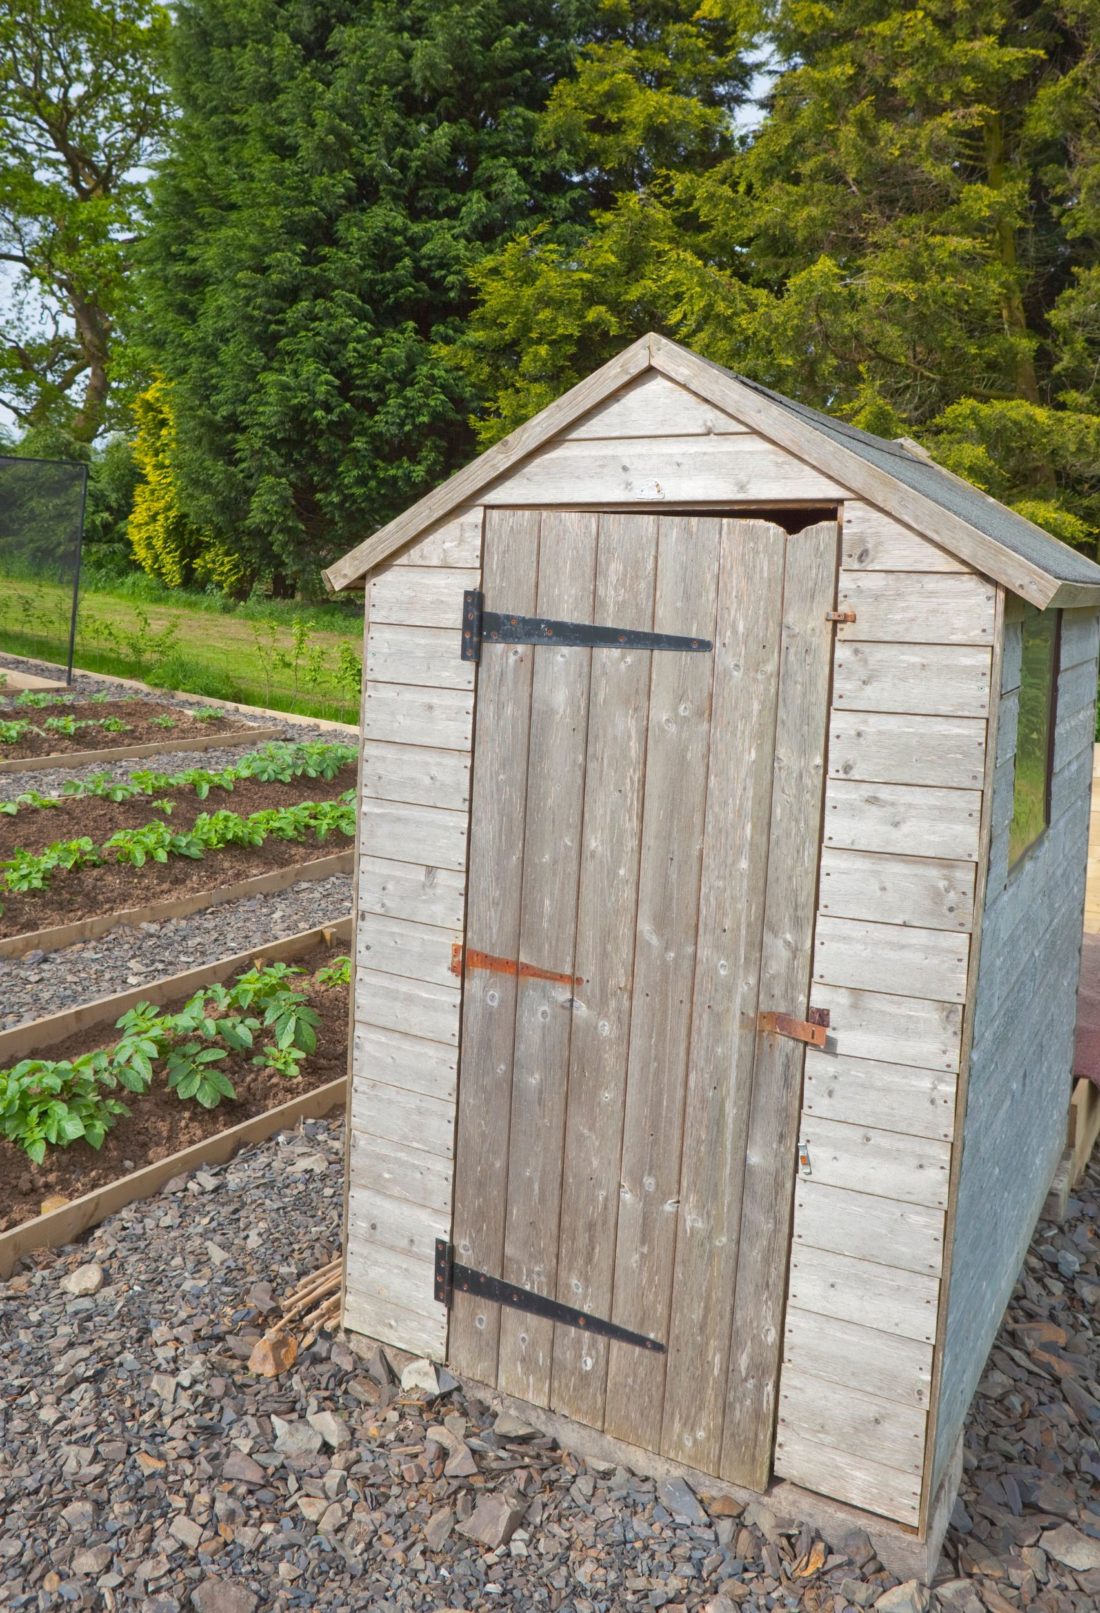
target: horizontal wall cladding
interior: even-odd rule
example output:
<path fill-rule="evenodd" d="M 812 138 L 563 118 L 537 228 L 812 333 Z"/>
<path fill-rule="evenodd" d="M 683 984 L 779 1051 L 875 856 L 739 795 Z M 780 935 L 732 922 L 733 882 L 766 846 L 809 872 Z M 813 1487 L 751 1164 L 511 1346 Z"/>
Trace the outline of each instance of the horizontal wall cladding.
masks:
<path fill-rule="evenodd" d="M 977 988 L 936 1432 L 934 1483 L 946 1470 L 1065 1143 L 1087 850 L 1100 615 L 1074 610 L 1063 614 L 1050 827 L 1010 873 L 1008 864 L 1019 698 L 1022 632 L 1018 606 L 1006 624 L 992 809 L 992 835 Z"/>
<path fill-rule="evenodd" d="M 446 1353 L 447 1314 L 433 1293 L 434 1241 L 450 1231 L 460 1002 L 454 951 L 462 942 L 473 714 L 473 667 L 460 659 L 462 592 L 480 582 L 481 511 L 467 511 L 420 539 L 368 584 L 364 709 L 362 821 L 356 891 L 356 953 L 348 1198 L 346 1326 L 438 1360 Z"/>
<path fill-rule="evenodd" d="M 927 540 L 861 503 L 844 504 L 840 606 L 856 614 L 837 634 L 811 1003 L 831 1014 L 828 1046 L 806 1054 L 801 1136 L 808 1163 L 798 1182 L 776 1451 L 777 1473 L 911 1526 L 919 1519 L 949 1191 L 955 1101 L 968 985 L 984 784 L 993 642 L 997 626 L 996 590 Z"/>

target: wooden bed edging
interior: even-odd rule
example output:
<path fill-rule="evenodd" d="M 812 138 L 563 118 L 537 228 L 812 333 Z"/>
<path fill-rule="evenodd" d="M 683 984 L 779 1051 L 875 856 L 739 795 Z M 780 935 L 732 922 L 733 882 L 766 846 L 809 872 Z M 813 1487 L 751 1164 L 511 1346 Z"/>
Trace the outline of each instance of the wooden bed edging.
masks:
<path fill-rule="evenodd" d="M 167 734 L 165 740 L 113 746 L 102 749 L 22 758 L 8 758 L 0 760 L 0 774 L 75 768 L 157 755 L 257 743 L 285 737 L 282 728 L 264 727 L 246 727 L 229 732 L 198 734 L 172 742 Z"/>
<path fill-rule="evenodd" d="M 76 921 L 71 923 L 0 939 L 0 957 L 18 957 L 32 950 L 52 951 L 77 942 L 93 939 L 121 927 L 160 922 L 166 919 L 187 916 L 201 910 L 251 896 L 273 893 L 300 882 L 317 880 L 341 873 L 350 873 L 354 865 L 354 850 L 349 850 L 298 863 L 206 892 Z"/>
<path fill-rule="evenodd" d="M 203 1141 L 135 1171 L 106 1186 L 94 1190 L 69 1203 L 0 1234 L 0 1281 L 10 1276 L 18 1260 L 31 1250 L 56 1248 L 71 1241 L 119 1209 L 139 1199 L 149 1197 L 174 1176 L 186 1173 L 201 1166 L 225 1162 L 243 1144 L 260 1141 L 307 1118 L 318 1118 L 345 1102 L 347 1078 L 342 1077 L 220 1132 Z"/>
<path fill-rule="evenodd" d="M 0 1065 L 5 1065 L 32 1052 L 36 1055 L 76 1033 L 100 1024 L 112 1024 L 141 1000 L 158 1005 L 195 992 L 260 959 L 267 961 L 298 959 L 318 946 L 339 940 L 350 943 L 352 934 L 351 916 L 237 953 L 204 965 L 68 1009 L 0 1032 Z"/>
<path fill-rule="evenodd" d="M 0 1280 L 9 1276 L 22 1255 L 33 1249 L 59 1247 L 125 1205 L 153 1194 L 167 1181 L 202 1164 L 221 1163 L 245 1142 L 261 1141 L 303 1118 L 317 1118 L 346 1101 L 346 1077 L 336 1080 L 128 1174 L 61 1207 L 0 1233 Z M 138 1001 L 165 1002 L 223 978 L 257 958 L 271 961 L 297 958 L 332 940 L 351 940 L 352 921 L 350 916 L 149 984 L 0 1033 L 0 1060 L 8 1061 L 31 1049 L 39 1053 L 78 1031 L 114 1021 Z"/>

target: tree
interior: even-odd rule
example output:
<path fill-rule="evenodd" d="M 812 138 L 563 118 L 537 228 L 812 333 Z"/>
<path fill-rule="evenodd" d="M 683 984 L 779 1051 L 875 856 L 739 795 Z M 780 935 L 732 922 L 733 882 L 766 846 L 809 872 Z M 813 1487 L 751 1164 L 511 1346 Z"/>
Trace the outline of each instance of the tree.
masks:
<path fill-rule="evenodd" d="M 486 250 L 524 223 L 571 214 L 571 186 L 534 147 L 535 115 L 570 61 L 576 7 L 551 0 L 191 0 L 179 7 L 171 76 L 182 110 L 156 188 L 153 228 L 144 255 L 151 356 L 171 383 L 177 418 L 177 468 L 182 507 L 195 525 L 219 535 L 280 586 L 315 585 L 316 569 L 440 479 L 472 451 L 470 380 L 441 350 L 460 330 L 470 304 L 468 271 Z"/>
<path fill-rule="evenodd" d="M 693 196 L 707 176 L 726 174 L 737 149 L 732 116 L 750 95 L 752 50 L 763 24 L 758 0 L 601 0 L 591 37 L 579 48 L 573 72 L 554 87 L 538 126 L 538 141 L 564 173 L 578 174 L 587 203 L 584 229 L 541 226 L 518 234 L 471 270 L 479 301 L 455 351 L 482 401 L 475 426 L 483 446 L 504 434 L 647 328 L 660 328 L 708 352 L 720 344 L 720 333 L 752 307 L 752 293 L 714 261 Z"/>
<path fill-rule="evenodd" d="M 669 171 L 645 193 L 646 237 L 633 254 L 631 275 L 588 276 L 591 263 L 613 257 L 640 211 L 636 195 L 615 201 L 577 252 L 564 258 L 544 241 L 510 246 L 480 270 L 483 303 L 472 324 L 471 350 L 491 399 L 489 434 L 538 403 L 557 379 L 543 372 L 532 386 L 510 358 L 536 317 L 555 326 L 542 343 L 565 380 L 589 350 L 588 323 L 631 337 L 648 323 L 797 398 L 841 413 L 877 431 L 915 434 L 946 464 L 1075 542 L 1093 541 L 1100 526 L 1100 491 L 1093 466 L 1100 421 L 1096 366 L 1100 280 L 1096 251 L 1100 206 L 1096 0 L 923 0 L 775 1 L 768 25 L 781 65 L 761 128 L 742 152 L 703 171 Z M 559 303 L 539 316 L 552 286 Z M 571 297 L 556 289 L 563 279 L 574 282 Z"/>
<path fill-rule="evenodd" d="M 145 169 L 164 135 L 168 115 L 158 70 L 168 26 L 168 9 L 145 0 L 11 0 L 0 15 L 0 260 L 13 273 L 6 313 L 0 317 L 0 398 L 24 425 L 62 424 L 79 442 L 90 443 L 107 422 L 118 327 L 126 309 L 133 240 L 141 227 L 147 191 Z"/>

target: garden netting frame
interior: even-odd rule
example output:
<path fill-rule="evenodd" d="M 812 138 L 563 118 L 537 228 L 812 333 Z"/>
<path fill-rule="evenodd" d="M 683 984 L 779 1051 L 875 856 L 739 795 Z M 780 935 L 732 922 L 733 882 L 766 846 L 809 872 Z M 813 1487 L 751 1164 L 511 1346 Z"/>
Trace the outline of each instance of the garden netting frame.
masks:
<path fill-rule="evenodd" d="M 10 581 L 56 582 L 71 591 L 66 680 L 71 685 L 73 678 L 83 536 L 87 500 L 88 466 L 81 462 L 0 454 L 0 588 Z"/>

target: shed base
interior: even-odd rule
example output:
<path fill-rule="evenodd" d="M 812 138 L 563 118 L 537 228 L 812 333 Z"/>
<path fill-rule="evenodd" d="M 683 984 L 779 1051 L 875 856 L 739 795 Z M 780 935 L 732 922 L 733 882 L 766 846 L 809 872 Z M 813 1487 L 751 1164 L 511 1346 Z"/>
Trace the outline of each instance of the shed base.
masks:
<path fill-rule="evenodd" d="M 810 1526 L 830 1545 L 838 1545 L 845 1535 L 860 1529 L 868 1535 L 883 1566 L 898 1578 L 930 1584 L 935 1574 L 962 1472 L 962 1443 L 961 1438 L 932 1508 L 927 1536 L 923 1539 L 906 1526 L 827 1497 L 781 1479 L 773 1480 L 764 1493 L 750 1490 L 634 1446 L 554 1412 L 535 1406 L 470 1379 L 461 1379 L 464 1390 L 496 1409 L 504 1409 L 555 1439 L 562 1448 L 584 1458 L 616 1464 L 653 1479 L 682 1476 L 699 1495 L 726 1495 L 745 1503 L 763 1501 L 780 1518 L 790 1517 Z"/>
<path fill-rule="evenodd" d="M 506 1410 L 557 1441 L 562 1448 L 582 1458 L 623 1466 L 640 1475 L 661 1479 L 679 1475 L 700 1495 L 727 1495 L 743 1503 L 764 1501 L 779 1517 L 792 1517 L 816 1530 L 828 1544 L 838 1544 L 849 1532 L 865 1531 L 884 1567 L 901 1580 L 915 1579 L 929 1585 L 934 1578 L 962 1473 L 963 1445 L 961 1435 L 931 1509 L 927 1533 L 923 1539 L 904 1525 L 829 1498 L 781 1479 L 773 1481 L 764 1493 L 733 1484 L 632 1445 L 556 1413 L 508 1395 L 472 1379 L 461 1378 L 463 1390 L 497 1410 Z M 355 1353 L 365 1358 L 381 1347 L 399 1372 L 413 1357 L 408 1352 L 348 1330 L 344 1338 Z"/>

